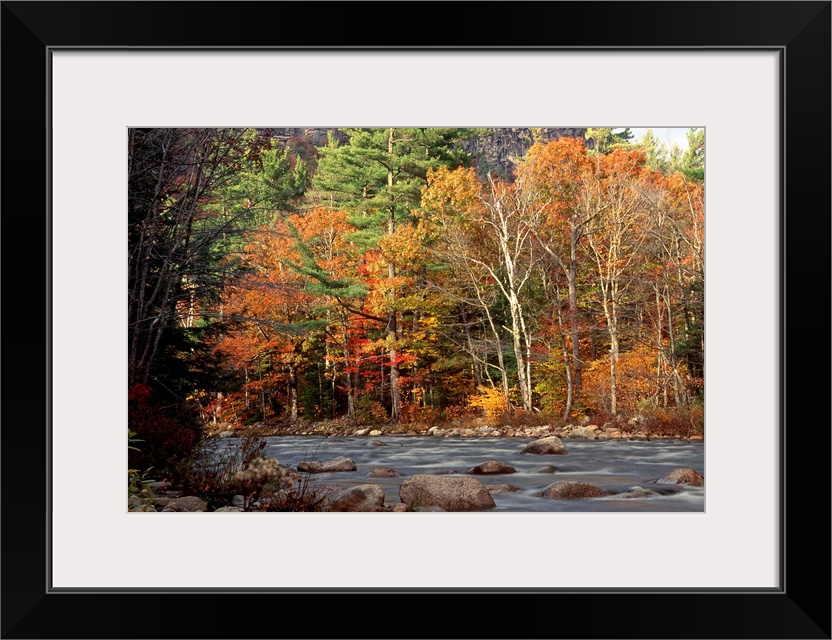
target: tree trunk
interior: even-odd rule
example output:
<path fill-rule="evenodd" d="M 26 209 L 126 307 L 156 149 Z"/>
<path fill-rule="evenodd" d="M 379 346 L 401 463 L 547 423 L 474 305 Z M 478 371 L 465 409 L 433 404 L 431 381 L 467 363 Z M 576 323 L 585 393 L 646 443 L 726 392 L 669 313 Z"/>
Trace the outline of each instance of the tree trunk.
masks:
<path fill-rule="evenodd" d="M 569 419 L 572 410 L 574 389 L 572 371 L 566 337 L 559 286 L 555 284 L 556 305 L 558 324 L 560 330 L 561 346 L 565 367 L 565 375 L 567 386 L 567 396 L 563 416 L 564 421 Z"/>
<path fill-rule="evenodd" d="M 292 424 L 296 423 L 298 418 L 298 393 L 297 366 L 294 364 L 290 364 L 289 367 L 288 386 L 289 396 L 290 414 L 289 419 Z"/>
<path fill-rule="evenodd" d="M 391 341 L 391 347 L 389 352 L 390 370 L 391 418 L 397 422 L 400 414 L 400 405 L 399 372 L 397 360 L 398 355 L 397 344 L 398 339 L 397 330 L 397 314 L 394 308 L 388 313 L 387 334 Z M 391 202 L 389 206 L 388 233 L 391 237 L 395 231 L 395 209 L 392 199 L 392 191 L 394 179 L 392 162 L 394 149 L 393 145 L 394 139 L 394 128 L 390 128 L 388 136 L 388 150 L 389 158 L 387 182 L 390 192 Z M 392 282 L 396 275 L 395 265 L 391 263 L 388 266 L 388 275 Z M 391 307 L 395 304 L 396 291 L 391 285 L 390 296 Z"/>
<path fill-rule="evenodd" d="M 570 233 L 570 255 L 568 275 L 568 304 L 571 333 L 573 384 L 575 393 L 579 393 L 582 386 L 582 363 L 580 355 L 579 330 L 579 320 L 577 298 L 577 265 L 578 231 L 574 223 Z"/>
<path fill-rule="evenodd" d="M 610 365 L 610 401 L 611 415 L 617 415 L 617 364 L 619 357 L 619 344 L 617 326 L 609 325 L 609 333 L 611 342 L 609 355 Z"/>
<path fill-rule="evenodd" d="M 467 316 L 464 307 L 461 310 L 462 320 L 467 344 L 468 346 L 468 351 L 471 355 L 472 359 L 472 372 L 476 386 L 484 386 L 484 381 L 483 372 L 476 354 Z"/>
<path fill-rule="evenodd" d="M 506 215 L 498 200 L 495 206 L 500 226 L 500 250 L 506 270 L 505 292 L 510 311 L 512 343 L 517 365 L 518 381 L 524 411 L 532 413 L 532 403 L 530 373 L 529 350 L 526 335 L 522 304 L 519 298 L 517 281 L 516 266 L 509 243 L 513 240 L 513 235 L 508 231 Z"/>
<path fill-rule="evenodd" d="M 341 325 L 344 354 L 344 372 L 346 383 L 347 403 L 348 417 L 352 420 L 355 416 L 355 393 L 353 383 L 352 375 L 350 371 L 351 365 L 351 359 L 348 338 L 347 322 L 344 318 Z"/>

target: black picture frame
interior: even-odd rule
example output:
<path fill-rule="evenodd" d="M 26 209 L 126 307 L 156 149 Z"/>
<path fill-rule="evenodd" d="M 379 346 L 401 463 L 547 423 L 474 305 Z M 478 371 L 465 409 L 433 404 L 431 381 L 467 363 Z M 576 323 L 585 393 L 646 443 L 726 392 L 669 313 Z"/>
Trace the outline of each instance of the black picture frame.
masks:
<path fill-rule="evenodd" d="M 2 638 L 70 638 L 439 637 L 446 635 L 469 637 L 602 638 L 830 638 L 830 440 L 828 339 L 830 296 L 830 2 L 488 2 L 484 3 L 118 2 L 11 2 L 2 2 L 3 174 L 2 204 L 3 388 L 2 420 Z M 779 50 L 784 87 L 782 95 L 781 309 L 781 579 L 779 590 L 575 591 L 310 590 L 306 592 L 54 593 L 49 590 L 48 542 L 50 469 L 49 448 L 49 323 L 61 321 L 49 316 L 49 121 L 48 94 L 50 50 L 63 47 L 103 49 L 132 47 L 212 48 L 216 47 L 455 48 L 476 50 L 519 48 Z"/>

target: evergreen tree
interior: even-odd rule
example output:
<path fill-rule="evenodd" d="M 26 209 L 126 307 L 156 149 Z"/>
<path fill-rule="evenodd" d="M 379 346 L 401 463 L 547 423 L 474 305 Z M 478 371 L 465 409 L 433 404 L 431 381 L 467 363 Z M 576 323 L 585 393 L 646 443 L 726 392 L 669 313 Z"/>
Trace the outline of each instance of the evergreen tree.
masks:
<path fill-rule="evenodd" d="M 428 170 L 444 166 L 454 167 L 470 163 L 459 142 L 466 132 L 457 129 L 439 128 L 392 128 L 345 129 L 349 142 L 340 146 L 331 134 L 328 144 L 319 150 L 319 159 L 312 185 L 335 206 L 351 213 L 351 221 L 359 230 L 354 237 L 355 242 L 367 249 L 377 247 L 380 238 L 394 235 L 398 226 L 413 223 L 412 211 L 419 206 L 422 189 L 426 184 Z M 398 344 L 401 335 L 394 282 L 397 276 L 396 263 L 389 261 L 387 275 L 390 283 L 387 294 L 385 335 L 389 344 L 389 374 L 391 418 L 398 419 L 401 401 L 399 387 Z"/>
<path fill-rule="evenodd" d="M 688 178 L 701 181 L 704 180 L 704 173 L 705 133 L 703 128 L 691 128 L 687 134 L 688 148 L 682 155 L 679 168 Z"/>
<path fill-rule="evenodd" d="M 644 150 L 647 158 L 646 164 L 653 169 L 666 173 L 670 168 L 670 164 L 668 156 L 668 151 L 665 143 L 658 139 L 652 129 L 647 129 L 636 145 L 640 147 Z"/>

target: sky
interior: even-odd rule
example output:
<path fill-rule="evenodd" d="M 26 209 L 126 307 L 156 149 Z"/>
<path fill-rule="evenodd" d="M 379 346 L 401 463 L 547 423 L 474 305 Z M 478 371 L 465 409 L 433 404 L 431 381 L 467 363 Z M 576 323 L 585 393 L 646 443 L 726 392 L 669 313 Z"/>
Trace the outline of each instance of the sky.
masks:
<path fill-rule="evenodd" d="M 675 142 L 683 151 L 687 149 L 687 133 L 690 127 L 680 128 L 669 128 L 651 127 L 656 138 L 667 143 L 669 149 Z M 633 141 L 640 139 L 648 128 L 638 128 L 630 127 L 633 134 Z"/>

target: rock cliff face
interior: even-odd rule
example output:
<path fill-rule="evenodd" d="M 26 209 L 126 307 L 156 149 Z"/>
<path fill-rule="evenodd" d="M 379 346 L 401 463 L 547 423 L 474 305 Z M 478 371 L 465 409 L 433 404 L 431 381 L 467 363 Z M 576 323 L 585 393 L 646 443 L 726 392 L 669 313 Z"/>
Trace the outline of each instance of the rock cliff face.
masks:
<path fill-rule="evenodd" d="M 299 140 L 317 147 L 325 146 L 327 143 L 329 129 L 325 128 L 275 128 L 271 130 L 274 138 L 282 145 L 293 144 Z M 336 129 L 343 141 L 348 139 L 346 135 Z"/>
<path fill-rule="evenodd" d="M 537 140 L 544 144 L 561 137 L 584 137 L 587 128 L 494 128 L 492 134 L 477 140 L 467 141 L 463 144 L 464 148 L 477 159 L 477 166 L 483 173 L 492 169 L 499 177 L 512 177 L 517 159 L 522 158 Z"/>
<path fill-rule="evenodd" d="M 475 158 L 476 165 L 482 173 L 493 171 L 500 177 L 508 178 L 512 176 L 517 159 L 523 157 L 531 146 L 538 140 L 544 143 L 563 137 L 585 137 L 586 128 L 530 128 L 512 127 L 512 128 L 491 128 L 492 133 L 463 142 L 463 148 Z M 282 145 L 319 147 L 327 144 L 327 128 L 273 128 L 272 132 L 276 140 Z M 348 136 L 341 130 L 335 130 L 336 135 L 343 144 L 348 140 Z"/>

